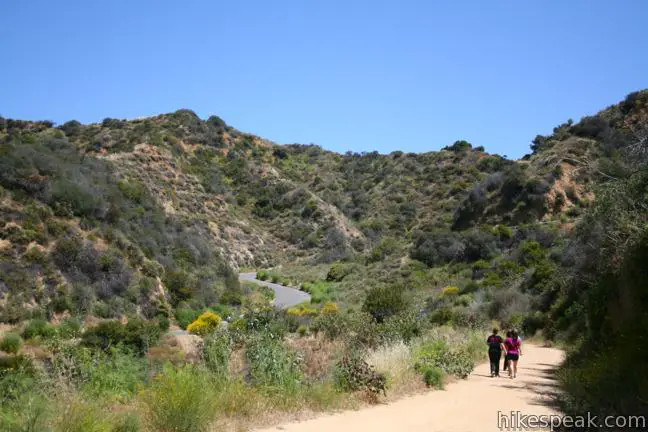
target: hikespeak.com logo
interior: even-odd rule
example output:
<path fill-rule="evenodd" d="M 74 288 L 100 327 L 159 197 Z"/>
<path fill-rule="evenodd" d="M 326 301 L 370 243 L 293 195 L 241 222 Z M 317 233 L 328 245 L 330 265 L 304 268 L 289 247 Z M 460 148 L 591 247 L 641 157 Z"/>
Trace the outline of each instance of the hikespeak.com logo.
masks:
<path fill-rule="evenodd" d="M 518 411 L 510 411 L 506 412 L 498 411 L 497 417 L 498 429 L 502 431 L 520 431 L 543 430 L 555 431 L 560 427 L 583 429 L 611 428 L 620 429 L 634 429 L 645 430 L 646 426 L 646 416 L 599 416 L 588 412 L 583 415 L 574 416 L 551 414 L 528 414 Z"/>

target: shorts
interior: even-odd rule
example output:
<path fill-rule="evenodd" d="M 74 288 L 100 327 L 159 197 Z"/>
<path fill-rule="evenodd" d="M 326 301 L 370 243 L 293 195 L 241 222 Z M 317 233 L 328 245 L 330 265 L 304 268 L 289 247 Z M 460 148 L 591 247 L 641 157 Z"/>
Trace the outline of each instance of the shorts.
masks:
<path fill-rule="evenodd" d="M 512 361 L 518 361 L 519 359 L 519 354 L 507 354 L 506 357 L 507 360 Z"/>

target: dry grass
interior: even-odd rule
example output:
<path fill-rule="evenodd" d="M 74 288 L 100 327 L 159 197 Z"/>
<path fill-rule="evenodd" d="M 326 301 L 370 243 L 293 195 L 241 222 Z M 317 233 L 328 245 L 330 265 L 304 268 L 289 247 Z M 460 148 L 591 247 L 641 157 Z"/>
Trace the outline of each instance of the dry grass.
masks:
<path fill-rule="evenodd" d="M 243 376 L 247 373 L 248 367 L 246 362 L 245 351 L 243 348 L 239 348 L 233 350 L 230 356 L 229 367 L 230 372 L 232 376 Z"/>
<path fill-rule="evenodd" d="M 36 360 L 43 361 L 51 357 L 51 353 L 45 348 L 39 345 L 36 345 L 30 342 L 28 342 L 22 346 L 20 353 Z"/>
<path fill-rule="evenodd" d="M 7 324 L 0 324 L 0 337 L 2 337 L 5 333 L 10 332 L 14 330 L 14 326 Z"/>
<path fill-rule="evenodd" d="M 322 335 L 288 339 L 286 342 L 288 346 L 298 352 L 303 361 L 303 371 L 307 377 L 315 380 L 319 380 L 327 376 L 331 372 L 334 363 L 341 353 L 343 346 L 340 342 L 329 340 Z"/>
<path fill-rule="evenodd" d="M 370 351 L 367 355 L 365 360 L 379 372 L 385 373 L 394 376 L 402 376 L 408 374 L 412 368 L 410 364 L 412 358 L 410 347 L 401 340 L 393 344 L 381 346 Z"/>
<path fill-rule="evenodd" d="M 184 352 L 185 358 L 188 362 L 193 362 L 197 361 L 201 358 L 202 354 L 202 339 L 198 336 L 191 334 L 185 335 L 178 335 L 174 337 L 178 345 L 182 350 Z"/>
<path fill-rule="evenodd" d="M 383 373 L 387 376 L 389 388 L 388 395 L 390 399 L 402 396 L 405 394 L 419 391 L 425 388 L 420 377 L 413 368 L 412 350 L 411 346 L 400 341 L 393 344 L 382 346 L 369 351 L 364 359 L 379 372 Z"/>

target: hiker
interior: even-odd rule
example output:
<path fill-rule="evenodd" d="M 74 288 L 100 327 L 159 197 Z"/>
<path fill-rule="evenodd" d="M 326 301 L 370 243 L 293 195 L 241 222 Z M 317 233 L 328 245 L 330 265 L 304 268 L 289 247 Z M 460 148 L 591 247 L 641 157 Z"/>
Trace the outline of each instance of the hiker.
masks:
<path fill-rule="evenodd" d="M 518 335 L 516 330 L 511 331 L 511 337 L 507 337 L 504 344 L 506 351 L 506 358 L 510 361 L 508 370 L 510 378 L 516 378 L 517 372 L 517 366 L 520 355 L 522 355 L 521 345 L 521 341 Z"/>
<path fill-rule="evenodd" d="M 488 349 L 488 353 L 490 364 L 491 377 L 499 377 L 499 366 L 502 352 L 503 348 L 503 339 L 498 334 L 498 329 L 494 328 L 492 334 L 488 337 L 487 341 Z"/>
<path fill-rule="evenodd" d="M 517 333 L 517 338 L 521 346 L 522 341 L 522 337 L 520 335 L 520 331 L 519 331 L 516 329 L 513 330 L 513 331 L 516 335 Z"/>
<path fill-rule="evenodd" d="M 503 371 L 507 371 L 509 369 L 510 365 L 510 363 L 508 357 L 505 352 L 503 368 Z M 509 330 L 506 333 L 506 339 L 511 338 L 512 332 L 513 331 Z"/>

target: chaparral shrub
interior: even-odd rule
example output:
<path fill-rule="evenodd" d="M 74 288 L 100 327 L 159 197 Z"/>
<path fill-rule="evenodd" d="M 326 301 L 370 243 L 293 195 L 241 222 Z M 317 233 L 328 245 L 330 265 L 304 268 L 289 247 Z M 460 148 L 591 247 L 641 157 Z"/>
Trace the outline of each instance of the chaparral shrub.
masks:
<path fill-rule="evenodd" d="M 18 334 L 14 333 L 6 333 L 0 342 L 0 350 L 10 354 L 17 354 L 21 347 L 23 343 L 22 338 Z"/>
<path fill-rule="evenodd" d="M 348 391 L 357 391 L 362 390 L 377 394 L 381 392 L 385 394 L 387 381 L 385 375 L 375 371 L 374 368 L 365 361 L 360 356 L 353 354 L 347 354 L 336 364 L 335 373 L 335 382 L 341 390 Z"/>
<path fill-rule="evenodd" d="M 219 315 L 212 312 L 206 312 L 201 315 L 193 322 L 187 327 L 187 330 L 192 333 L 198 335 L 205 335 L 214 331 L 217 329 L 222 321 L 222 319 Z"/>

